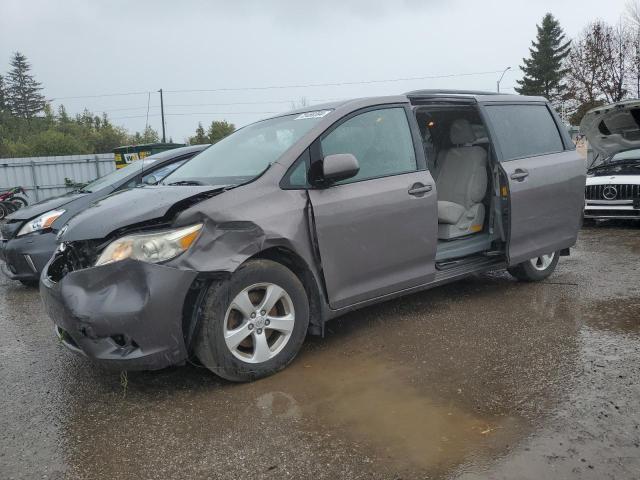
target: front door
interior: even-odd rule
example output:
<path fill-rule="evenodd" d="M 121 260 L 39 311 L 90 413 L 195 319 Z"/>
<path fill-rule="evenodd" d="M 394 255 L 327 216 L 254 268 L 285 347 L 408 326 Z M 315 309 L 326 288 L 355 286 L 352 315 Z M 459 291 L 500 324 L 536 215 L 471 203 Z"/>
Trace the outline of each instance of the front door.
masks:
<path fill-rule="evenodd" d="M 486 106 L 486 110 L 501 158 L 501 164 L 509 184 L 509 234 L 508 252 L 509 264 L 513 265 L 540 255 L 546 254 L 573 246 L 577 238 L 584 201 L 585 173 L 585 161 L 572 147 L 560 130 L 549 108 L 543 103 Z"/>
<path fill-rule="evenodd" d="M 358 160 L 361 169 L 356 176 L 323 189 L 309 190 L 323 271 L 331 307 L 336 309 L 430 282 L 435 276 L 435 255 L 437 239 L 437 205 L 435 183 L 429 172 L 417 165 L 416 156 L 406 112 L 402 106 L 369 110 L 352 116 L 324 136 L 320 143 L 323 156 L 340 153 L 352 153 Z"/>

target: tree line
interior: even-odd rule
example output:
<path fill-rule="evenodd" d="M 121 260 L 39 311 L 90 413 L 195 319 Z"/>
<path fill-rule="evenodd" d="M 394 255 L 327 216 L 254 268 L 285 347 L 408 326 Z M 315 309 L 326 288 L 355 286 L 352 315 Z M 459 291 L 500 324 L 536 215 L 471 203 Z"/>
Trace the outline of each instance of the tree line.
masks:
<path fill-rule="evenodd" d="M 548 12 L 537 27 L 536 39 L 532 43 L 528 58 L 524 58 L 521 68 L 524 74 L 515 89 L 517 93 L 525 95 L 539 95 L 548 98 L 558 110 L 567 113 L 566 122 L 577 126 L 588 109 L 630 98 L 640 98 L 640 4 L 637 0 L 628 4 L 626 12 L 614 26 L 601 20 L 592 21 L 573 39 L 567 40 L 558 20 Z"/>
<path fill-rule="evenodd" d="M 10 61 L 10 69 L 6 75 L 0 75 L 0 158 L 101 153 L 110 152 L 118 146 L 159 142 L 158 132 L 148 125 L 144 131 L 131 133 L 124 128 L 113 124 L 105 113 L 97 116 L 86 109 L 81 113 L 73 116 L 68 114 L 64 105 L 59 105 L 55 111 L 42 94 L 43 87 L 34 77 L 31 72 L 31 65 L 23 54 L 16 52 Z M 187 139 L 190 144 L 215 143 L 235 130 L 235 126 L 225 121 L 213 121 L 207 130 L 199 123 L 194 136 Z"/>
<path fill-rule="evenodd" d="M 95 115 L 85 109 L 83 113 L 71 117 L 63 105 L 59 105 L 56 112 L 42 94 L 43 87 L 31 73 L 31 65 L 23 54 L 16 52 L 11 59 L 9 72 L 4 76 L 0 74 L 0 157 L 18 157 L 101 153 L 109 152 L 118 146 L 141 143 L 151 143 L 159 141 L 158 133 L 149 126 L 142 132 L 130 133 L 122 127 L 113 125 L 106 114 Z"/>

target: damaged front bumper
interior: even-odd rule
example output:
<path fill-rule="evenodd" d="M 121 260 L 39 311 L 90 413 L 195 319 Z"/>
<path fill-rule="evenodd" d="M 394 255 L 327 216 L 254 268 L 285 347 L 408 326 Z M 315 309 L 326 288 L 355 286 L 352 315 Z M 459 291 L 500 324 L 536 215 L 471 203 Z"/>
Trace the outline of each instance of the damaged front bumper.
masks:
<path fill-rule="evenodd" d="M 54 256 L 45 267 L 41 277 L 40 292 L 48 315 L 53 320 L 58 337 L 65 346 L 102 364 L 125 370 L 153 370 L 184 363 L 188 355 L 183 332 L 183 309 L 188 292 L 198 273 L 192 270 L 184 270 L 162 265 L 127 260 L 98 267 L 92 267 L 70 272 L 56 279 L 58 257 Z"/>

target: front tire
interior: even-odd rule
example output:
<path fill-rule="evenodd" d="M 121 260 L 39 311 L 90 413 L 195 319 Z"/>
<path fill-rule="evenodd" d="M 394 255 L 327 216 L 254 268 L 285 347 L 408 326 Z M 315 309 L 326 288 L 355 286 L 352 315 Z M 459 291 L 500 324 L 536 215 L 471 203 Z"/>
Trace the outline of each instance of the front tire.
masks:
<path fill-rule="evenodd" d="M 195 352 L 200 361 L 213 372 L 225 379 L 240 382 L 251 381 L 271 375 L 283 369 L 295 358 L 305 338 L 309 323 L 309 303 L 304 287 L 295 274 L 281 264 L 268 260 L 251 260 L 240 267 L 228 280 L 211 285 L 203 301 L 201 323 L 195 345 Z"/>
<path fill-rule="evenodd" d="M 553 253 L 538 256 L 512 267 L 508 268 L 508 272 L 517 279 L 521 281 L 531 282 L 544 280 L 550 276 L 555 269 L 559 259 L 559 252 L 551 252 Z"/>
<path fill-rule="evenodd" d="M 28 206 L 28 202 L 25 198 L 18 196 L 13 196 L 10 201 L 16 206 L 16 209 L 19 209 Z"/>

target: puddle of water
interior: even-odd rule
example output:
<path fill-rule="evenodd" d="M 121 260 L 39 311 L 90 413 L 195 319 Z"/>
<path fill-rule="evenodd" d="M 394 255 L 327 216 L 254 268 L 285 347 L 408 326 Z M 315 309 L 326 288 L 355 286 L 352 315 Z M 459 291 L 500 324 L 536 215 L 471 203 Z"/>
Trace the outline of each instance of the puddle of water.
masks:
<path fill-rule="evenodd" d="M 497 415 L 481 416 L 461 409 L 452 402 L 448 405 L 435 404 L 424 389 L 410 383 L 411 373 L 408 368 L 397 367 L 371 356 L 361 355 L 356 358 L 344 356 L 327 359 L 325 355 L 307 355 L 292 368 L 261 382 L 260 387 L 268 392 L 257 397 L 256 404 L 266 416 L 274 418 L 297 418 L 308 428 L 316 428 L 333 433 L 365 447 L 375 457 L 380 457 L 401 467 L 409 465 L 433 472 L 461 462 L 472 452 L 488 451 L 509 444 L 521 430 L 522 423 L 514 417 Z M 305 382 L 299 382 L 302 375 Z"/>

